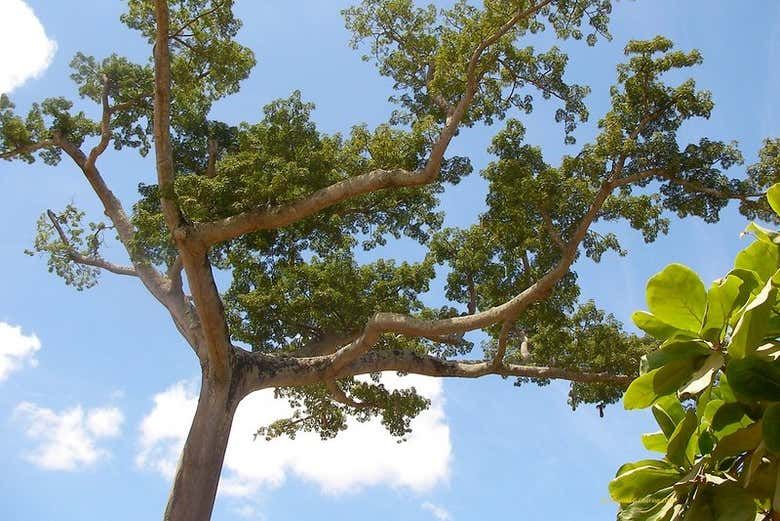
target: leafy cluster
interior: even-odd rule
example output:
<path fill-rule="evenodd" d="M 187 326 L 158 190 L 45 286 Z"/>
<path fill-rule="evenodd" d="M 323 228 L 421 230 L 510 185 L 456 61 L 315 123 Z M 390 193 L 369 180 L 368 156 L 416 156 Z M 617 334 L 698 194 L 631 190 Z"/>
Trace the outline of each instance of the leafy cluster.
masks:
<path fill-rule="evenodd" d="M 757 239 L 736 257 L 734 268 L 726 276 L 714 282 L 708 291 L 693 270 L 674 263 L 650 279 L 646 290 L 649 312 L 639 311 L 632 316 L 636 325 L 661 342 L 660 348 L 643 357 L 639 377 L 630 384 L 623 401 L 627 410 L 650 407 L 661 431 L 642 436 L 646 449 L 663 453 L 664 459 L 650 459 L 623 465 L 609 486 L 611 497 L 622 505 L 618 520 L 686 521 L 775 519 L 780 509 L 780 486 L 777 478 L 780 466 L 780 309 L 777 296 L 780 285 L 780 234 L 753 223 L 747 229 Z M 780 184 L 776 184 L 766 193 L 769 204 L 780 216 Z"/>

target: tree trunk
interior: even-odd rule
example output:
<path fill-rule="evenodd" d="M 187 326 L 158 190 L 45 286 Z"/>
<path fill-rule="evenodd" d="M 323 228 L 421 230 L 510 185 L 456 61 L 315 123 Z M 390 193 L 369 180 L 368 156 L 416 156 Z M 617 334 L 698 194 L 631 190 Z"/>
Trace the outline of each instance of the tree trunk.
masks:
<path fill-rule="evenodd" d="M 233 419 L 238 400 L 230 396 L 230 385 L 213 383 L 204 370 L 196 412 L 180 459 L 164 516 L 164 521 L 210 521 Z"/>

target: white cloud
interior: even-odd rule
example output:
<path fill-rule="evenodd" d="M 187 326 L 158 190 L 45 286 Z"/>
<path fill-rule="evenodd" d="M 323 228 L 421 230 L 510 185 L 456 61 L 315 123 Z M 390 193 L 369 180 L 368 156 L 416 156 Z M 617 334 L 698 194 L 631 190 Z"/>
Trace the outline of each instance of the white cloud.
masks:
<path fill-rule="evenodd" d="M 400 377 L 386 372 L 382 380 L 389 389 L 415 386 L 419 393 L 431 399 L 431 407 L 413 421 L 413 431 L 406 442 L 398 443 L 376 419 L 365 423 L 351 422 L 350 427 L 333 440 L 322 441 L 316 433 L 300 433 L 295 440 L 277 439 L 268 442 L 260 438 L 252 440 L 258 427 L 289 415 L 291 411 L 286 400 L 274 400 L 272 390 L 256 392 L 246 398 L 237 410 L 224 464 L 221 494 L 242 497 L 255 494 L 260 489 L 281 486 L 289 474 L 317 484 L 325 494 L 339 494 L 356 491 L 364 487 L 383 484 L 395 487 L 404 487 L 417 491 L 429 490 L 448 476 L 451 453 L 450 434 L 443 407 L 444 400 L 441 381 L 433 378 L 414 376 Z M 154 469 L 169 478 L 173 475 L 196 406 L 197 394 L 193 386 L 181 381 L 154 397 L 154 408 L 141 424 L 140 450 L 136 462 L 142 467 Z"/>
<path fill-rule="evenodd" d="M 440 506 L 430 502 L 426 502 L 421 505 L 423 509 L 431 513 L 434 518 L 439 521 L 452 521 L 452 516 L 447 510 Z"/>
<path fill-rule="evenodd" d="M 65 410 L 60 413 L 28 402 L 22 402 L 15 408 L 15 416 L 27 423 L 26 435 L 37 443 L 33 449 L 24 454 L 25 459 L 37 466 L 47 470 L 75 470 L 93 464 L 109 455 L 105 448 L 98 446 L 99 440 L 118 436 L 124 417 L 117 408 L 96 408 L 85 411 L 81 405 Z"/>
<path fill-rule="evenodd" d="M 29 79 L 39 77 L 51 63 L 57 48 L 56 42 L 48 38 L 44 28 L 32 9 L 23 0 L 0 0 L 0 93 L 8 93 Z"/>
<path fill-rule="evenodd" d="M 34 354 L 41 348 L 40 342 L 35 334 L 26 335 L 22 332 L 21 328 L 4 322 L 0 322 L 0 383 L 8 377 L 10 373 L 19 369 L 26 365 L 34 367 L 38 364 Z"/>

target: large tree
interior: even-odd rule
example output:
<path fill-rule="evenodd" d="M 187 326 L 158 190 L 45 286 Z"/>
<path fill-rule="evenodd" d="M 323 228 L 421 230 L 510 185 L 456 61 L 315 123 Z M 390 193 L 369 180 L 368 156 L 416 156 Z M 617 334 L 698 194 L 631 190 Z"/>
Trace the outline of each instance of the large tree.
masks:
<path fill-rule="evenodd" d="M 343 12 L 354 43 L 394 84 L 392 120 L 373 129 L 359 124 L 343 135 L 321 133 L 311 119 L 312 106 L 297 93 L 268 105 L 260 122 L 235 124 L 212 119 L 212 103 L 236 92 L 255 64 L 252 52 L 234 39 L 242 23 L 234 17 L 231 0 L 129 0 L 123 22 L 148 38 L 151 62 L 138 64 L 115 54 L 101 60 L 78 53 L 71 65 L 80 96 L 101 106 L 101 120 L 93 121 L 65 98 L 46 99 L 21 117 L 7 96 L 0 97 L 0 158 L 57 165 L 63 158 L 76 164 L 101 202 L 108 222 L 84 222 L 84 213 L 72 206 L 42 214 L 33 250 L 48 256 L 49 268 L 78 290 L 93 286 L 102 271 L 138 278 L 167 313 L 202 365 L 202 380 L 197 409 L 173 484 L 165 520 L 204 520 L 210 517 L 234 412 L 240 401 L 252 391 L 274 387 L 296 407 L 296 413 L 258 431 L 267 438 L 312 429 L 327 438 L 346 428 L 348 416 L 363 420 L 378 416 L 391 433 L 402 437 L 427 402 L 412 389 L 388 392 L 378 375 L 386 371 L 468 379 L 494 374 L 543 384 L 551 379 L 571 380 L 570 404 L 614 402 L 653 341 L 624 332 L 615 319 L 590 303 L 580 304 L 574 262 L 583 254 L 597 262 L 609 249 L 623 253 L 618 237 L 592 229 L 598 221 L 625 220 L 649 242 L 668 230 L 667 212 L 714 221 L 731 198 L 746 216 L 772 218 L 760 194 L 776 179 L 777 141 L 767 141 L 760 162 L 736 180 L 722 173 L 742 159 L 735 145 L 703 138 L 697 143 L 679 144 L 677 132 L 686 119 L 709 116 L 714 104 L 691 80 L 669 86 L 664 74 L 700 63 L 700 53 L 675 50 L 666 38 L 629 42 L 596 139 L 550 165 L 537 147 L 525 143 L 521 116 L 534 108 L 536 94 L 559 104 L 555 114 L 572 146 L 575 126 L 590 116 L 584 101 L 589 89 L 565 79 L 567 56 L 555 46 L 541 52 L 526 43 L 543 29 L 560 39 L 583 39 L 590 46 L 607 37 L 611 0 L 484 0 L 482 7 L 462 0 L 447 8 L 419 7 L 410 0 L 367 0 Z M 504 120 L 490 147 L 495 159 L 482 173 L 489 186 L 485 212 L 467 229 L 443 229 L 437 195 L 472 172 L 469 158 L 448 155 L 449 144 L 472 125 L 494 126 Z M 139 185 L 140 198 L 130 207 L 116 197 L 98 163 L 111 144 L 118 151 L 155 152 L 157 185 Z M 428 251 L 422 262 L 358 262 L 355 255 L 404 236 L 420 242 Z M 446 273 L 446 304 L 430 309 L 421 300 L 438 271 Z M 127 266 L 110 262 L 100 253 L 111 229 L 128 254 Z M 483 329 L 488 340 L 476 348 L 464 334 Z M 215 270 L 230 278 L 229 288 L 221 294 L 215 282 Z"/>

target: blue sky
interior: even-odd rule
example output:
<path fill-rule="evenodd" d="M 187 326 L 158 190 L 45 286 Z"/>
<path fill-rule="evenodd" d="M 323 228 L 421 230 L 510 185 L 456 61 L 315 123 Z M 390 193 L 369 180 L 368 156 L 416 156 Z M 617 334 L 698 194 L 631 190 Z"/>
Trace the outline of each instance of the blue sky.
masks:
<path fill-rule="evenodd" d="M 74 202 L 98 219 L 102 212 L 76 169 L 64 162 L 59 168 L 0 163 L 1 276 L 0 289 L 0 518 L 12 520 L 159 519 L 167 497 L 169 471 L 191 407 L 198 366 L 161 309 L 135 280 L 104 276 L 99 287 L 79 293 L 46 272 L 45 261 L 21 253 L 31 242 L 40 211 Z M 238 418 L 214 519 L 298 520 L 304 517 L 389 520 L 462 520 L 511 516 L 534 520 L 570 519 L 599 520 L 614 516 L 605 487 L 620 463 L 644 456 L 638 435 L 653 428 L 646 412 L 628 413 L 613 405 L 602 420 L 591 406 L 572 412 L 566 405 L 566 385 L 514 388 L 509 381 L 493 378 L 476 381 L 416 382 L 433 398 L 434 407 L 422 417 L 410 442 L 399 446 L 371 424 L 326 445 L 308 438 L 266 446 L 248 441 L 248 432 L 285 408 L 264 395 L 253 396 Z M 780 4 L 766 0 L 745 3 L 722 0 L 641 0 L 616 4 L 612 28 L 614 40 L 591 49 L 579 44 L 565 46 L 571 56 L 569 79 L 591 85 L 591 123 L 577 131 L 581 144 L 594 134 L 594 124 L 607 108 L 609 89 L 626 40 L 664 34 L 683 49 L 700 48 L 706 62 L 692 72 L 700 86 L 712 90 L 717 106 L 711 120 L 686 125 L 681 140 L 697 140 L 701 136 L 738 141 L 751 161 L 764 137 L 780 135 L 780 105 L 777 100 L 780 41 Z M 240 94 L 214 108 L 216 117 L 230 121 L 255 120 L 263 105 L 296 89 L 318 106 L 314 116 L 323 131 L 343 131 L 357 123 L 377 124 L 388 119 L 390 84 L 350 49 L 339 11 L 347 2 L 237 0 L 237 11 L 246 23 L 239 39 L 254 49 L 260 62 Z M 22 109 L 47 96 L 75 95 L 67 64 L 77 50 L 100 57 L 115 51 L 142 62 L 150 52 L 142 40 L 119 23 L 123 1 L 28 0 L 51 44 L 17 12 L 22 0 L 0 0 L 0 72 L 0 85 Z M 730 207 L 716 226 L 693 219 L 673 223 L 670 234 L 648 247 L 637 234 L 617 225 L 630 256 L 577 265 L 584 294 L 625 322 L 633 310 L 643 307 L 644 280 L 671 261 L 687 263 L 709 281 L 726 272 L 735 253 L 745 244 L 738 238 L 745 221 Z M 153 164 L 132 154 L 108 152 L 100 161 L 107 180 L 129 205 L 138 182 L 153 182 Z M 480 210 L 486 186 L 476 174 L 443 197 L 449 225 L 467 225 Z M 553 163 L 568 149 L 547 105 L 526 119 L 528 142 L 542 146 L 547 160 Z M 485 150 L 494 129 L 472 129 L 458 137 L 451 152 L 470 156 L 478 168 L 489 160 Z M 415 259 L 420 252 L 401 243 L 385 253 Z M 9 79 L 9 71 L 19 69 L 19 81 Z M 335 456 L 344 459 L 341 465 L 327 465 Z"/>

